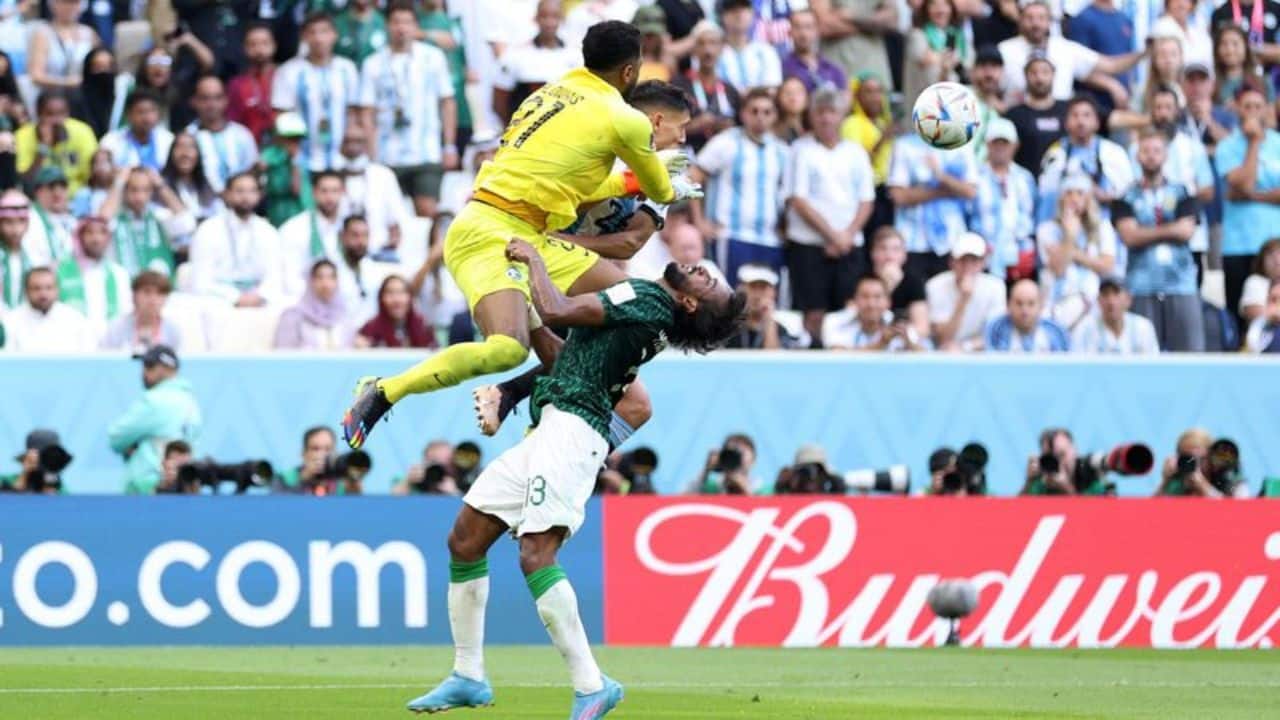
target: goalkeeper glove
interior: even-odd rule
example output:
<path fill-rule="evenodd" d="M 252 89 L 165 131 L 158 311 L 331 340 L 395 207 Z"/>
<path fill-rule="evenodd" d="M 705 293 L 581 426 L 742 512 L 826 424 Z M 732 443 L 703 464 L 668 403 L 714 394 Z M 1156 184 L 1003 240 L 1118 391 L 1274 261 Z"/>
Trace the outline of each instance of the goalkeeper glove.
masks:
<path fill-rule="evenodd" d="M 671 203 L 676 203 L 691 199 L 703 198 L 704 194 L 701 185 L 692 181 L 686 176 L 680 175 L 671 178 L 671 182 L 674 192 L 674 197 Z"/>

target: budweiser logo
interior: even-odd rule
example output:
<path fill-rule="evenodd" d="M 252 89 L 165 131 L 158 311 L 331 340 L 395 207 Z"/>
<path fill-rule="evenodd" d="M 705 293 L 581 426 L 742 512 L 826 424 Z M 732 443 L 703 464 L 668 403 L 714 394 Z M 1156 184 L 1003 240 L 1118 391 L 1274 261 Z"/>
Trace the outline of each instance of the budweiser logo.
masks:
<path fill-rule="evenodd" d="M 966 576 L 980 589 L 980 607 L 963 625 L 964 645 L 1056 647 L 1269 647 L 1280 635 L 1280 520 L 1248 503 L 1124 503 L 1051 504 L 987 501 L 959 504 L 945 500 L 794 500 L 649 504 L 636 514 L 629 505 L 610 506 L 609 525 L 635 520 L 624 531 L 629 534 L 626 550 L 611 556 L 610 579 L 622 572 L 617 582 L 657 587 L 643 602 L 661 598 L 672 606 L 654 611 L 656 640 L 678 646 L 754 644 L 870 646 L 917 646 L 942 644 L 948 627 L 926 607 L 926 593 L 943 577 Z M 1223 512 L 1244 513 L 1230 523 L 1215 518 Z M 1213 517 L 1201 517 L 1200 528 L 1190 522 L 1200 511 Z M 626 578 L 628 567 L 648 577 Z"/>

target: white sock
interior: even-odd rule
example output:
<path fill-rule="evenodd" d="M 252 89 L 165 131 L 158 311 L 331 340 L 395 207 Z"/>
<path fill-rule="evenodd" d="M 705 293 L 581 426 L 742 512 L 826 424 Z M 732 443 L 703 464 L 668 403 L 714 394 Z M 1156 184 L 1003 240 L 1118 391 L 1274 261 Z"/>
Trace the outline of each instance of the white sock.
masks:
<path fill-rule="evenodd" d="M 450 624 L 455 646 L 454 672 L 462 676 L 476 680 L 483 680 L 485 676 L 483 652 L 485 610 L 489 591 L 489 576 L 461 582 L 450 582 L 448 592 L 448 605 Z"/>
<path fill-rule="evenodd" d="M 554 644 L 568 664 L 574 690 L 584 695 L 600 691 L 604 687 L 601 672 L 592 654 L 579 614 L 578 604 L 575 592 L 567 579 L 563 579 L 545 591 L 536 601 L 537 610 Z"/>

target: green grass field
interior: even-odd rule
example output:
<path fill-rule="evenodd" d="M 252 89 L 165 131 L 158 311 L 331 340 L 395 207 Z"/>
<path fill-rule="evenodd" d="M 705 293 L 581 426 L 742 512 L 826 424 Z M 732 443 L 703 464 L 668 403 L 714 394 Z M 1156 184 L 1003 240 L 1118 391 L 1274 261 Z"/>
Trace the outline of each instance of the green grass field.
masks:
<path fill-rule="evenodd" d="M 1251 718 L 1280 717 L 1280 653 L 1265 651 L 1216 651 L 842 650 L 695 650 L 606 648 L 598 651 L 603 668 L 627 686 L 627 700 L 610 718 L 714 720 L 731 717 L 782 720 L 857 718 Z M 299 718 L 407 718 L 402 704 L 447 672 L 452 656 L 449 648 L 252 647 L 127 649 L 73 648 L 0 650 L 0 718 L 43 720 L 74 718 L 200 719 Z M 455 711 L 445 716 L 454 719 L 566 718 L 570 702 L 562 662 L 551 647 L 498 647 L 487 655 L 498 704 L 488 709 Z"/>

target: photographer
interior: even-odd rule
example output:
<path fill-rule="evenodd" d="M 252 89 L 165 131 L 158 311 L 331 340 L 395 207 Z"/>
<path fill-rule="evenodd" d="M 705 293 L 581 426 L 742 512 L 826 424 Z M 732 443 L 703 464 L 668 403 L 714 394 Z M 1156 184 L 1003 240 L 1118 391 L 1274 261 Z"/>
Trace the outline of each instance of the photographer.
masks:
<path fill-rule="evenodd" d="M 0 476 L 0 492 L 8 492 L 38 494 L 62 494 L 63 488 L 60 472 L 71 462 L 72 458 L 60 444 L 59 437 L 54 430 L 38 429 L 30 432 L 26 438 L 24 451 L 14 458 L 22 466 L 18 474 Z"/>
<path fill-rule="evenodd" d="M 845 494 L 846 488 L 843 478 L 833 472 L 829 466 L 825 449 L 816 444 L 807 444 L 800 447 L 795 456 L 793 465 L 782 469 L 775 482 L 774 490 L 775 494 Z"/>
<path fill-rule="evenodd" d="M 180 473 L 181 468 L 193 462 L 192 449 L 189 443 L 178 440 L 170 442 L 165 446 L 161 468 L 161 478 L 155 489 L 157 494 L 187 494 L 192 495 L 201 493 L 201 484 L 197 477 L 193 477 L 191 473 Z"/>
<path fill-rule="evenodd" d="M 686 492 L 692 494 L 725 494 L 750 495 L 756 490 L 758 483 L 751 475 L 756 459 L 755 445 L 751 438 L 744 434 L 733 434 L 728 436 L 720 449 L 711 451 L 706 464 L 700 475 L 686 488 Z"/>
<path fill-rule="evenodd" d="M 1155 496 L 1206 497 L 1229 497 L 1244 498 L 1249 497 L 1249 491 L 1240 473 L 1239 452 L 1234 442 L 1223 438 L 1215 442 L 1207 431 L 1195 427 L 1182 433 L 1177 440 L 1175 454 L 1166 458 L 1162 466 L 1162 480 Z"/>
<path fill-rule="evenodd" d="M 202 415 L 190 383 L 178 375 L 179 361 L 175 352 L 166 345 L 155 345 L 142 354 L 134 357 L 143 364 L 142 381 L 147 391 L 107 428 L 110 447 L 126 459 L 126 494 L 151 494 L 161 476 L 162 454 L 167 443 L 178 438 L 192 445 L 199 436 L 202 425 Z"/>
<path fill-rule="evenodd" d="M 594 494 L 630 495 L 647 494 L 651 495 L 655 493 L 652 476 L 658 465 L 658 456 L 651 447 L 640 447 L 628 453 L 612 453 L 598 475 Z"/>
<path fill-rule="evenodd" d="M 332 430 L 322 425 L 307 429 L 303 437 L 302 464 L 279 475 L 272 484 L 272 492 L 312 495 L 317 496 L 344 495 L 358 495 L 363 493 L 363 479 L 372 467 L 368 454 L 358 451 L 335 456 L 336 436 Z"/>
<path fill-rule="evenodd" d="M 453 471 L 454 447 L 445 440 L 435 440 L 428 443 L 423 451 L 421 463 L 411 466 L 402 480 L 394 484 L 390 494 L 396 495 L 422 494 L 458 496 L 462 494 Z"/>
<path fill-rule="evenodd" d="M 978 443 L 969 443 L 963 447 L 959 453 L 947 447 L 940 448 L 932 453 L 929 458 L 930 482 L 922 494 L 936 496 L 986 496 L 985 470 L 989 455 L 985 447 Z"/>
<path fill-rule="evenodd" d="M 1070 431 L 1060 428 L 1051 428 L 1041 433 L 1040 440 L 1040 455 L 1029 457 L 1025 482 L 1020 495 L 1115 495 L 1115 484 L 1105 482 L 1102 474 L 1092 465 L 1080 457 Z"/>

